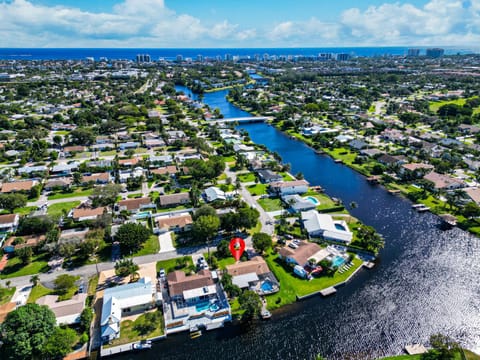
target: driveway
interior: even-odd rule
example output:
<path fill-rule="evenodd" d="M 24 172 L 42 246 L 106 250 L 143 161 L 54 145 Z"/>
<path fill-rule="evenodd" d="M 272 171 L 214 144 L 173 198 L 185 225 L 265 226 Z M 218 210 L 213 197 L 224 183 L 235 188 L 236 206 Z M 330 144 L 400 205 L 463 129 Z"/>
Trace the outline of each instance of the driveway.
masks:
<path fill-rule="evenodd" d="M 171 232 L 165 232 L 167 233 L 160 234 L 158 237 L 159 242 L 160 246 L 160 250 L 159 253 L 169 252 L 171 251 L 175 251 L 175 247 L 173 245 L 171 237 Z"/>

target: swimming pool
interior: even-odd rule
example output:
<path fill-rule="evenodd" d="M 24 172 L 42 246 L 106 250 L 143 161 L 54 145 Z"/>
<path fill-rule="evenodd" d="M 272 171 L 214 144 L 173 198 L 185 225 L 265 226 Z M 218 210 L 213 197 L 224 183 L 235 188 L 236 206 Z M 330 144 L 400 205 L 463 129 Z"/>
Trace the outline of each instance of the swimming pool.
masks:
<path fill-rule="evenodd" d="M 205 301 L 207 302 L 202 302 L 195 305 L 196 311 L 200 313 L 201 312 L 203 312 L 209 310 L 210 305 L 209 301 Z"/>
<path fill-rule="evenodd" d="M 339 267 L 344 264 L 346 260 L 343 257 L 339 256 L 335 256 L 332 261 L 332 266 L 335 267 Z"/>
<path fill-rule="evenodd" d="M 334 225 L 337 230 L 346 231 L 346 229 L 342 224 L 336 223 Z"/>
<path fill-rule="evenodd" d="M 265 280 L 261 285 L 260 287 L 263 292 L 269 292 L 273 291 L 273 285 L 271 281 L 267 280 Z"/>
<path fill-rule="evenodd" d="M 135 214 L 135 218 L 137 219 L 141 219 L 148 218 L 151 216 L 151 213 L 148 211 L 144 212 L 137 212 L 139 213 Z"/>
<path fill-rule="evenodd" d="M 318 205 L 319 203 L 318 199 L 315 199 L 317 198 L 310 196 L 305 197 L 304 199 L 309 201 L 313 203 L 314 205 Z"/>

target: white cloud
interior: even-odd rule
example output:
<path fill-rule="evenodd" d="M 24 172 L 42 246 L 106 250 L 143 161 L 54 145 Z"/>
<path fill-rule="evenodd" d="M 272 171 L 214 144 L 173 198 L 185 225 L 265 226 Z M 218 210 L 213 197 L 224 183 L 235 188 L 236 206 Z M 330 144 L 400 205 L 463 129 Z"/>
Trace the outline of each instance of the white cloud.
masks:
<path fill-rule="evenodd" d="M 232 46 L 321 46 L 402 45 L 414 44 L 423 45 L 477 45 L 480 41 L 480 0 L 431 0 L 423 6 L 415 6 L 407 1 L 389 2 L 362 10 L 355 8 L 345 9 L 338 19 L 323 20 L 318 15 L 302 20 L 292 19 L 275 24 L 266 21 L 255 28 L 247 28 L 213 16 L 208 19 L 201 19 L 191 14 L 180 14 L 167 7 L 164 0 L 121 0 L 108 12 L 94 12 L 66 6 L 45 6 L 31 0 L 0 0 L 0 35 L 3 47 L 99 47 L 118 46 L 149 47 Z"/>

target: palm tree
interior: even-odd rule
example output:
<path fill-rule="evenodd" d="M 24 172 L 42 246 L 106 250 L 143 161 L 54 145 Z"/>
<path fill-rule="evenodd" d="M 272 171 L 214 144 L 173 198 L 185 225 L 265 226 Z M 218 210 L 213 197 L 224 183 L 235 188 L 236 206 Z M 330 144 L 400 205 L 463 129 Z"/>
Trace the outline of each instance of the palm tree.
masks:
<path fill-rule="evenodd" d="M 37 286 L 40 280 L 39 275 L 37 274 L 35 275 L 33 275 L 30 279 L 30 283 L 32 283 L 34 287 Z"/>

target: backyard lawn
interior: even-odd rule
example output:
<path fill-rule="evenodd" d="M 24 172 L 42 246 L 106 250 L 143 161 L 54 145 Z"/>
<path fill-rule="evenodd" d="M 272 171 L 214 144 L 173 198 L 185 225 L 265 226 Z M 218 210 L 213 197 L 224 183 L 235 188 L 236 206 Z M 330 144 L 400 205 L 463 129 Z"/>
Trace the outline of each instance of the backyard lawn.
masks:
<path fill-rule="evenodd" d="M 247 189 L 250 193 L 251 194 L 255 196 L 258 195 L 263 195 L 267 194 L 267 187 L 269 187 L 265 184 L 254 184 L 256 185 L 251 185 L 247 187 Z"/>
<path fill-rule="evenodd" d="M 93 190 L 94 189 L 90 189 L 84 190 L 79 189 L 72 192 L 62 192 L 56 193 L 47 197 L 49 201 L 50 200 L 60 199 L 67 198 L 85 196 L 89 196 L 92 194 Z"/>
<path fill-rule="evenodd" d="M 13 213 L 21 215 L 27 215 L 31 213 L 33 211 L 37 209 L 37 207 L 33 206 L 25 206 L 27 207 L 22 207 L 14 209 Z"/>
<path fill-rule="evenodd" d="M 111 343 L 103 347 L 107 348 L 139 341 L 145 339 L 158 337 L 164 334 L 164 325 L 162 313 L 156 309 L 155 311 L 143 314 L 136 319 L 135 321 L 129 320 L 122 321 L 120 325 L 120 338 L 114 339 Z M 144 331 L 148 330 L 152 320 L 153 320 L 156 327 L 153 331 Z M 147 314 L 154 314 L 154 319 L 149 319 Z"/>
<path fill-rule="evenodd" d="M 255 177 L 254 173 L 248 172 L 249 173 L 245 173 L 237 174 L 237 178 L 243 183 L 253 182 L 255 181 Z"/>
<path fill-rule="evenodd" d="M 355 152 L 351 152 L 349 149 L 345 148 L 336 148 L 332 150 L 326 149 L 325 150 L 326 152 L 335 159 L 337 159 L 341 160 L 346 164 L 352 164 L 355 159 L 357 155 Z"/>
<path fill-rule="evenodd" d="M 296 179 L 287 173 L 285 172 L 280 172 L 279 175 L 281 175 L 284 181 L 292 181 Z"/>
<path fill-rule="evenodd" d="M 41 254 L 32 257 L 31 263 L 27 265 L 22 264 L 18 257 L 14 257 L 8 260 L 7 265 L 0 275 L 0 279 L 12 278 L 22 276 L 31 275 L 48 271 L 49 268 L 47 264 L 47 254 Z"/>
<path fill-rule="evenodd" d="M 0 288 L 0 305 L 3 305 L 10 301 L 12 297 L 15 292 L 16 288 L 14 287 L 10 287 L 12 288 Z"/>
<path fill-rule="evenodd" d="M 337 284 L 346 280 L 358 267 L 362 265 L 362 261 L 355 257 L 353 261 L 354 266 L 342 274 L 336 272 L 333 277 L 323 276 L 309 281 L 300 278 L 293 274 L 293 272 L 288 265 L 284 265 L 278 258 L 278 254 L 271 254 L 265 258 L 265 259 L 269 266 L 269 267 L 281 284 L 279 293 L 274 294 L 266 297 L 269 309 L 274 309 L 279 307 L 296 301 L 297 296 L 300 297 L 319 291 Z"/>
<path fill-rule="evenodd" d="M 148 240 L 143 244 L 142 249 L 132 255 L 133 256 L 141 256 L 151 254 L 155 254 L 159 252 L 160 248 L 158 237 L 158 236 L 152 234 Z"/>
<path fill-rule="evenodd" d="M 72 209 L 78 206 L 81 202 L 79 201 L 72 201 L 68 202 L 65 202 L 53 204 L 49 206 L 48 207 L 47 213 L 52 216 L 62 216 L 65 210 L 67 214 Z"/>
<path fill-rule="evenodd" d="M 176 270 L 182 270 L 186 272 L 186 273 L 190 273 L 189 267 L 193 266 L 193 261 L 191 256 L 184 256 L 185 260 L 186 266 L 182 267 L 180 267 L 179 263 L 179 259 L 182 259 L 180 258 L 172 259 L 160 261 L 157 262 L 156 267 L 157 272 L 161 269 L 163 268 L 167 274 Z"/>
<path fill-rule="evenodd" d="M 281 199 L 277 198 L 271 199 L 273 198 L 264 198 L 262 199 L 258 199 L 257 201 L 260 206 L 266 211 L 269 212 L 274 211 L 283 210 L 283 207 Z"/>
<path fill-rule="evenodd" d="M 44 296 L 53 294 L 54 290 L 45 287 L 39 283 L 37 285 L 33 287 L 28 298 L 27 302 L 30 303 L 34 303 L 40 298 Z"/>

